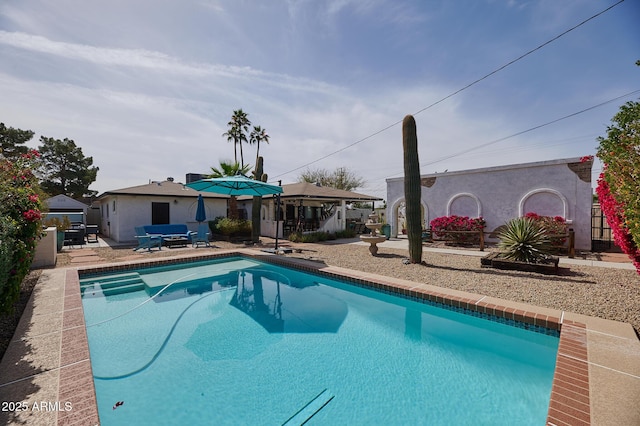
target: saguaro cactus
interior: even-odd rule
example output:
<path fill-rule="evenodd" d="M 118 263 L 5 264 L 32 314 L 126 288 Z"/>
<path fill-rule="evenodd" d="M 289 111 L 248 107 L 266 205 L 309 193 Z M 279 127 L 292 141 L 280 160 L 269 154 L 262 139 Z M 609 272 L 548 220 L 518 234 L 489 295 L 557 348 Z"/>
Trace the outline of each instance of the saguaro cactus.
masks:
<path fill-rule="evenodd" d="M 407 115 L 403 120 L 402 130 L 403 138 L 404 164 L 404 186 L 405 196 L 407 233 L 409 241 L 409 259 L 411 263 L 421 263 L 422 251 L 422 245 L 421 194 L 420 173 L 418 155 L 416 123 L 413 115 Z"/>
<path fill-rule="evenodd" d="M 261 230 L 261 216 L 262 198 L 258 196 L 254 196 L 252 202 L 252 243 L 258 243 L 260 238 Z M 265 182 L 267 181 L 267 175 L 263 173 L 263 157 L 259 156 L 255 168 L 253 172 L 253 178 L 260 181 Z"/>

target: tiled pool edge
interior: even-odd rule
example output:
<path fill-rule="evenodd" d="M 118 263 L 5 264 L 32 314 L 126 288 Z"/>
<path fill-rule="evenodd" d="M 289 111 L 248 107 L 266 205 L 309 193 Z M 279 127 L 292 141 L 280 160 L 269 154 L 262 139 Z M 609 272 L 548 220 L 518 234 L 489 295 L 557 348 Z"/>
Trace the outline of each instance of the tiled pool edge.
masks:
<path fill-rule="evenodd" d="M 585 324 L 537 312 L 521 310 L 483 301 L 484 297 L 476 299 L 426 289 L 416 283 L 330 266 L 320 263 L 248 250 L 231 250 L 196 256 L 183 256 L 152 261 L 135 262 L 71 269 L 66 272 L 65 293 L 65 319 L 67 315 L 67 296 L 70 311 L 77 311 L 76 303 L 80 303 L 79 311 L 82 315 L 82 333 L 70 330 L 63 338 L 61 364 L 63 359 L 75 360 L 73 365 L 62 368 L 59 383 L 59 400 L 64 395 L 71 401 L 77 401 L 82 410 L 74 411 L 59 414 L 58 425 L 82 424 L 97 424 L 97 407 L 90 363 L 86 363 L 89 355 L 80 294 L 79 275 L 127 270 L 135 266 L 150 265 L 156 266 L 180 262 L 192 262 L 234 256 L 245 256 L 334 278 L 344 279 L 358 285 L 419 299 L 440 303 L 560 331 L 560 340 L 547 419 L 547 425 L 590 425 L 589 375 L 587 352 L 587 336 Z M 63 382 L 62 372 L 66 368 L 70 373 Z"/>
<path fill-rule="evenodd" d="M 60 353 L 60 371 L 58 387 L 58 400 L 71 403 L 73 410 L 58 412 L 57 425 L 98 425 L 99 421 L 93 376 L 89 354 L 89 350 L 82 304 L 78 271 L 69 269 L 65 273 L 63 323 Z"/>

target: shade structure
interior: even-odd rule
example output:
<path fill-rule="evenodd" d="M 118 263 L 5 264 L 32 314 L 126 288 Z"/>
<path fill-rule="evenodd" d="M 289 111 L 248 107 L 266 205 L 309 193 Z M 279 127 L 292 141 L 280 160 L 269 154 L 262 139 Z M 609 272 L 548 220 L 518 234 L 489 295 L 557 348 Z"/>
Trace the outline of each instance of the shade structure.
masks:
<path fill-rule="evenodd" d="M 282 193 L 282 187 L 255 180 L 242 175 L 234 175 L 236 176 L 203 179 L 198 181 L 186 184 L 186 186 L 197 191 L 205 192 L 209 192 L 237 196 L 241 195 L 256 196 L 261 196 Z"/>
<path fill-rule="evenodd" d="M 198 196 L 196 213 L 195 220 L 198 222 L 204 222 L 206 219 L 206 215 L 203 197 L 200 193 Z"/>

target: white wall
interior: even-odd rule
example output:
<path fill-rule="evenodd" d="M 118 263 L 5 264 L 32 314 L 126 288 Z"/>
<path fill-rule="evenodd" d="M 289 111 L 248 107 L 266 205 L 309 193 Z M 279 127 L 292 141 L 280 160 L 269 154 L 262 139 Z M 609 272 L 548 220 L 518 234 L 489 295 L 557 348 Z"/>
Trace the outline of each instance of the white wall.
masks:
<path fill-rule="evenodd" d="M 197 197 L 147 196 L 141 195 L 137 196 L 127 195 L 109 195 L 100 200 L 101 218 L 101 232 L 117 242 L 135 242 L 135 226 L 150 225 L 152 220 L 152 202 L 170 203 L 169 213 L 170 223 L 175 224 L 186 224 L 189 230 L 197 231 L 197 223 L 195 219 L 197 204 Z M 223 199 L 204 198 L 207 221 L 219 216 L 226 216 L 227 201 Z"/>
<path fill-rule="evenodd" d="M 349 210 L 346 209 L 346 205 L 345 201 L 341 201 L 341 204 L 335 209 L 334 213 L 323 222 L 318 231 L 321 232 L 335 233 L 339 231 L 344 231 L 346 228 L 346 219 L 345 217 Z"/>
<path fill-rule="evenodd" d="M 491 231 L 513 218 L 532 212 L 543 215 L 564 217 L 576 233 L 576 249 L 591 250 L 591 211 L 592 199 L 591 176 L 591 162 L 581 163 L 579 158 L 557 160 L 426 175 L 422 175 L 422 199 L 425 224 L 440 216 L 458 215 L 473 217 L 482 216 L 486 222 L 486 230 Z M 404 199 L 403 178 L 387 179 L 387 197 L 388 203 L 387 216 L 392 227 L 392 235 L 397 236 L 397 207 Z"/>
<path fill-rule="evenodd" d="M 38 241 L 33 261 L 32 260 L 31 269 L 42 268 L 48 266 L 55 266 L 57 259 L 57 227 L 49 227 L 45 229 L 45 235 Z"/>

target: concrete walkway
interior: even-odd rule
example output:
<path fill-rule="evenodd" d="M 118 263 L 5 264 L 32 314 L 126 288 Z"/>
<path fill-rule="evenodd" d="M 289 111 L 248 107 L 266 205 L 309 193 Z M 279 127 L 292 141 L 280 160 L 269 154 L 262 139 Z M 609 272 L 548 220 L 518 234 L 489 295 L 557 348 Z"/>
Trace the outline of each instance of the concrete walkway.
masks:
<path fill-rule="evenodd" d="M 614 262 L 594 260 L 589 260 L 564 257 L 560 257 L 559 265 L 578 265 L 635 270 L 634 265 L 630 262 Z M 423 246 L 423 251 L 428 252 L 483 257 L 487 255 L 489 251 L 467 250 L 451 248 L 443 248 L 427 247 Z M 392 249 L 408 250 L 408 239 L 404 238 L 390 239 L 376 245 L 381 249 L 387 248 Z M 354 239 L 350 244 L 368 246 L 367 243 Z"/>

